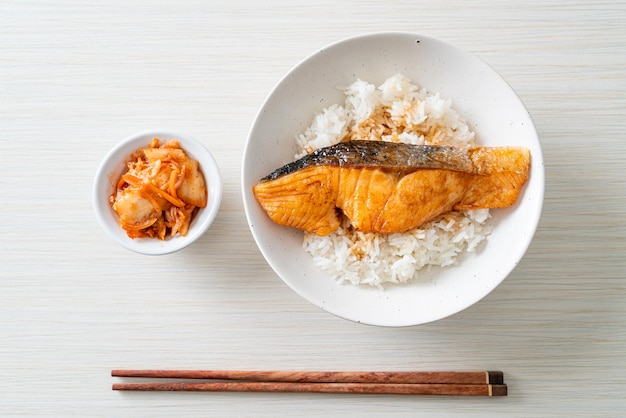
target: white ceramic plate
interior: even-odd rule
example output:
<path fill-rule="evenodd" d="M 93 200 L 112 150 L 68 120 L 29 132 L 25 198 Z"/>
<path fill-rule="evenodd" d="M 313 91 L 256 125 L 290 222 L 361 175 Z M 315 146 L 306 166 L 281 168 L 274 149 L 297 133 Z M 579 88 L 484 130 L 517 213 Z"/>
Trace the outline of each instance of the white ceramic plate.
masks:
<path fill-rule="evenodd" d="M 261 252 L 269 264 L 288 286 L 311 303 L 337 316 L 361 323 L 384 326 L 407 326 L 427 323 L 447 317 L 472 305 L 487 295 L 507 277 L 523 256 L 535 232 L 542 209 L 544 189 L 544 173 L 542 153 L 533 122 L 523 104 L 509 85 L 492 69 L 482 61 L 469 53 L 442 41 L 421 35 L 405 33 L 379 33 L 347 39 L 323 48 L 300 63 L 279 82 L 263 104 L 251 128 L 243 157 L 242 174 L 242 188 L 245 210 L 251 231 Z M 452 105 L 469 124 L 476 134 L 478 145 L 493 146 L 515 145 L 529 147 L 533 158 L 530 178 L 515 207 L 491 211 L 495 227 L 484 249 L 455 267 L 434 270 L 417 282 L 408 285 L 387 287 L 384 291 L 362 286 L 340 285 L 314 265 L 312 258 L 302 248 L 303 232 L 274 224 L 262 210 L 253 196 L 252 187 L 261 178 L 275 169 L 293 160 L 297 149 L 295 136 L 311 124 L 314 115 L 334 103 L 343 103 L 343 93 L 336 88 L 347 85 L 359 78 L 377 85 L 396 73 L 402 73 L 417 84 L 452 101 Z"/>

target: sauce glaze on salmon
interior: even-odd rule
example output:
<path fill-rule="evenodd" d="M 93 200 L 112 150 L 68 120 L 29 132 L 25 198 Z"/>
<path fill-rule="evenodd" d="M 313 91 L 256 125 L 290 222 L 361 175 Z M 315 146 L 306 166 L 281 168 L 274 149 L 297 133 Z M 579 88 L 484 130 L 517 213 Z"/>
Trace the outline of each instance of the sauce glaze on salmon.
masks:
<path fill-rule="evenodd" d="M 296 228 L 324 236 L 339 228 L 341 212 L 347 217 L 353 227 L 361 231 L 388 234 L 409 231 L 450 211 L 489 208 L 499 208 L 513 205 L 528 178 L 530 167 L 530 151 L 525 147 L 461 147 L 418 145 L 377 141 L 347 141 L 328 147 L 319 149 L 294 162 L 287 164 L 261 179 L 253 189 L 255 197 L 264 210 L 275 223 Z"/>

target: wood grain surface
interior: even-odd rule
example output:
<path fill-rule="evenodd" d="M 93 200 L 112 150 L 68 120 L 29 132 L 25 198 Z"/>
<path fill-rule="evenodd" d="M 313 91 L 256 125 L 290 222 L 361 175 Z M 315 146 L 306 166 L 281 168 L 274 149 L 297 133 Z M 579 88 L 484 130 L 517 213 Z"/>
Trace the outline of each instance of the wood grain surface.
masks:
<path fill-rule="evenodd" d="M 390 416 L 433 417 L 626 416 L 626 136 L 626 5 L 625 1 L 531 0 L 523 2 L 477 1 L 265 1 L 31 1 L 0 1 L 0 234 L 0 416 L 9 416 Z M 350 36 L 379 31 L 409 31 L 440 38 L 474 53 L 502 74 L 529 108 L 542 143 L 546 170 L 546 193 L 543 216 L 527 255 L 504 283 L 480 303 L 448 319 L 418 327 L 387 329 L 352 323 L 325 313 L 293 293 L 271 270 L 256 247 L 246 223 L 240 191 L 241 160 L 246 137 L 256 113 L 271 89 L 293 65 L 327 44 Z M 99 161 L 119 140 L 137 131 L 162 127 L 181 130 L 201 140 L 218 160 L 224 181 L 223 206 L 213 228 L 189 249 L 164 257 L 139 256 L 118 246 L 99 228 L 91 204 L 91 185 Z M 503 370 L 509 395 L 498 399 L 324 394 L 112 392 L 110 370 L 155 368 L 269 370 Z"/>

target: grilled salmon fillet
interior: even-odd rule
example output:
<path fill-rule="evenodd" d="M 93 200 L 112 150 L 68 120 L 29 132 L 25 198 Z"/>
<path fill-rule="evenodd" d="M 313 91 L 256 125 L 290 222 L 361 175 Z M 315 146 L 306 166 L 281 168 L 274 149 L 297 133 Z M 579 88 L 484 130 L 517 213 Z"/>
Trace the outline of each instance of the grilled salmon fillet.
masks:
<path fill-rule="evenodd" d="M 347 217 L 353 227 L 360 231 L 388 234 L 409 231 L 450 211 L 489 208 L 500 208 L 514 205 L 529 175 L 530 165 L 530 151 L 522 147 L 460 147 L 415 145 L 377 141 L 346 141 L 330 147 L 319 149 L 304 157 L 280 168 L 262 179 L 253 188 L 254 195 L 263 209 L 275 223 L 296 228 L 323 236 L 335 231 L 341 223 L 341 212 Z"/>

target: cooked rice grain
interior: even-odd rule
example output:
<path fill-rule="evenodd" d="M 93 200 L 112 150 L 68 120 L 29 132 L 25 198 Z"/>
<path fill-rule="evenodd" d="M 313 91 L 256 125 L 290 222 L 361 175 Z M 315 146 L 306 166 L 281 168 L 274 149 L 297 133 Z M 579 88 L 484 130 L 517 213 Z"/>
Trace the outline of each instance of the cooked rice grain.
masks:
<path fill-rule="evenodd" d="M 324 237 L 305 232 L 303 246 L 322 270 L 342 283 L 374 286 L 382 289 L 385 284 L 404 284 L 418 279 L 420 270 L 436 266 L 444 267 L 456 264 L 462 254 L 474 252 L 478 246 L 491 233 L 489 209 L 449 213 L 412 231 L 389 235 L 362 232 L 354 230 L 346 220 L 338 230 Z M 474 133 L 451 106 L 451 101 L 440 98 L 438 94 L 431 94 L 401 74 L 395 74 L 378 87 L 361 79 L 342 89 L 346 97 L 343 105 L 332 105 L 316 115 L 311 125 L 296 140 L 302 151 L 295 156 L 300 157 L 317 149 L 333 145 L 343 140 L 378 140 L 433 145 L 474 145 Z"/>

